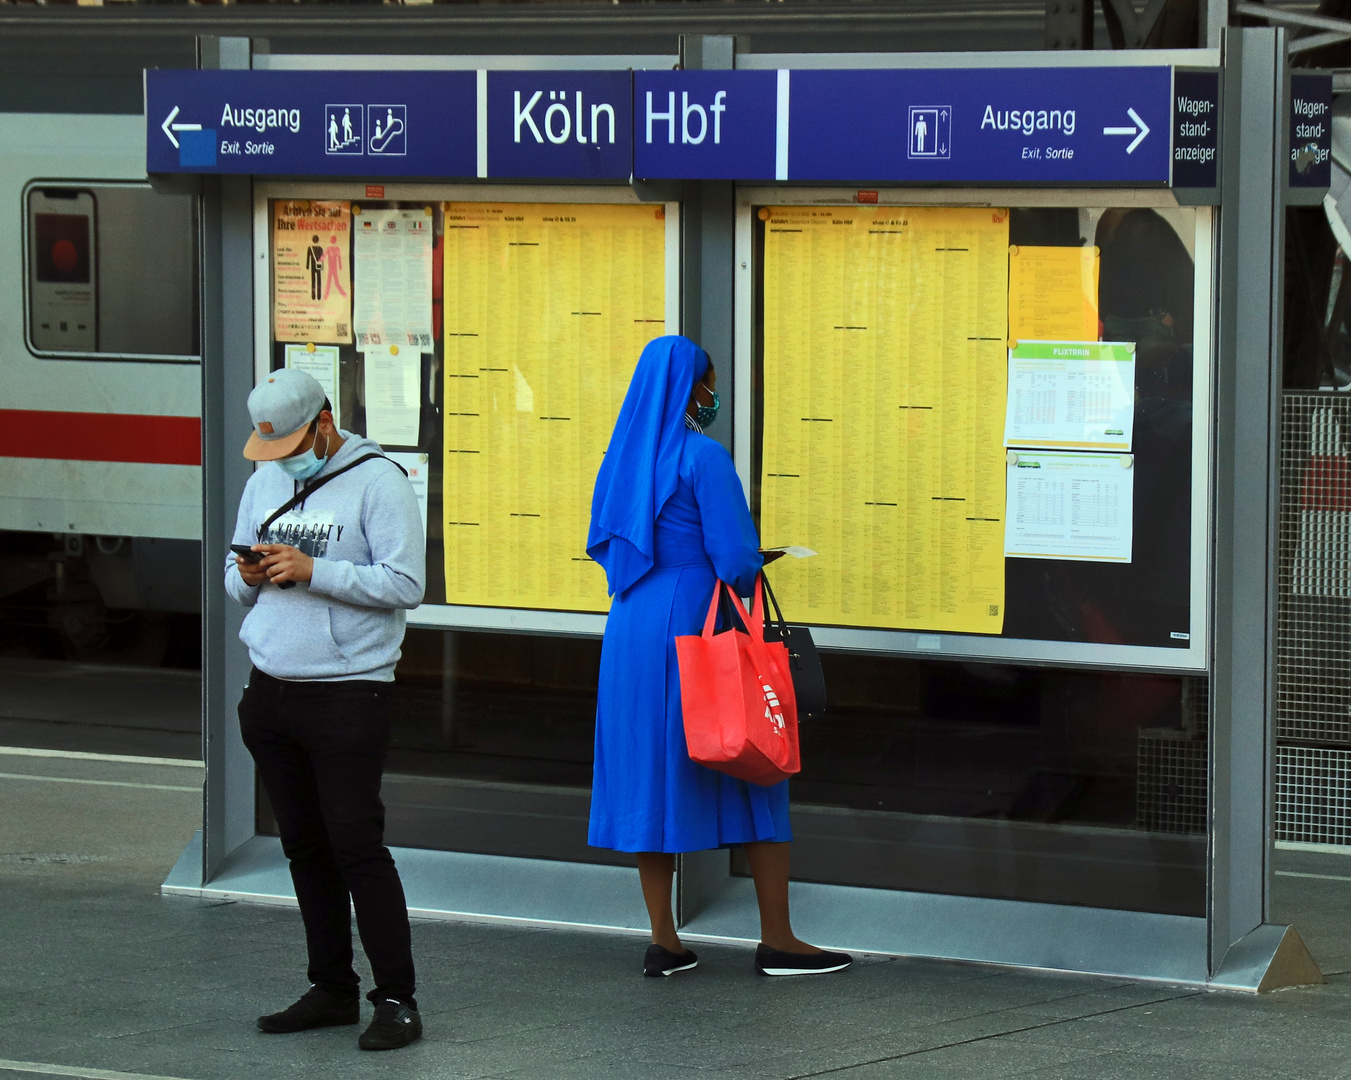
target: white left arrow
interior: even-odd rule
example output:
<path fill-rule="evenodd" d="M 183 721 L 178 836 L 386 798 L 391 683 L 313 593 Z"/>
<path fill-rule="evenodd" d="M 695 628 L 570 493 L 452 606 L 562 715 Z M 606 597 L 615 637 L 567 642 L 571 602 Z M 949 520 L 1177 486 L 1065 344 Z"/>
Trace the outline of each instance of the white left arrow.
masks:
<path fill-rule="evenodd" d="M 1133 108 L 1128 108 L 1127 113 L 1137 126 L 1133 127 L 1104 127 L 1103 135 L 1119 135 L 1136 136 L 1125 151 L 1130 154 L 1151 131 Z"/>
<path fill-rule="evenodd" d="M 202 130 L 201 124 L 173 123 L 174 119 L 178 116 L 180 109 L 176 105 L 161 125 L 163 131 L 174 147 L 179 148 L 180 144 L 173 131 L 198 131 Z"/>

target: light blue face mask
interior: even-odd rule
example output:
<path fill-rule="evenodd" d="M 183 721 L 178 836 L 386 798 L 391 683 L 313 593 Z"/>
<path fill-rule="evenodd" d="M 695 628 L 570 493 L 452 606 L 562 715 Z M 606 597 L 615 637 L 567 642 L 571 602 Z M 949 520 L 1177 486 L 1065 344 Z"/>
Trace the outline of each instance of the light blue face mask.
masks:
<path fill-rule="evenodd" d="M 696 401 L 696 415 L 695 420 L 701 429 L 705 429 L 715 421 L 720 407 L 720 401 L 718 393 L 714 390 L 709 391 L 713 396 L 713 403 L 709 405 L 704 405 Z"/>
<path fill-rule="evenodd" d="M 325 455 L 321 457 L 316 455 L 314 451 L 294 455 L 290 457 L 278 459 L 277 463 L 288 476 L 296 481 L 303 481 L 315 475 L 327 461 L 327 438 L 326 436 Z"/>

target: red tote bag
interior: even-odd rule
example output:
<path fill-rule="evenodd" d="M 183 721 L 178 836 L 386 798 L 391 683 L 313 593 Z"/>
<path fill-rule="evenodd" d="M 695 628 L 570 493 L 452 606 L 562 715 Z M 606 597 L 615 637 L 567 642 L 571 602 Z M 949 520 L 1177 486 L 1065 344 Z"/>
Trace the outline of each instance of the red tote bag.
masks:
<path fill-rule="evenodd" d="M 759 580 L 754 605 L 757 615 L 752 617 L 730 587 L 720 580 L 715 587 L 702 634 L 676 637 L 684 725 L 688 751 L 693 761 L 758 785 L 773 785 L 800 771 L 797 712 L 787 650 L 783 643 L 764 641 L 763 610 Z M 726 594 L 745 629 L 733 627 L 715 635 L 714 631 L 720 600 Z"/>

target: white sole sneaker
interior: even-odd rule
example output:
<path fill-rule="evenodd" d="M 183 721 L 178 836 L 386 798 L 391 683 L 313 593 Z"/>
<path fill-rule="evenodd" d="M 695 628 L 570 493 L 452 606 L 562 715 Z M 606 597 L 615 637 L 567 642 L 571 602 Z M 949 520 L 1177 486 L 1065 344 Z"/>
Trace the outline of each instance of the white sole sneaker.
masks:
<path fill-rule="evenodd" d="M 697 955 L 691 950 L 687 950 L 682 954 L 675 954 L 661 946 L 654 943 L 647 950 L 644 960 L 643 974 L 647 977 L 666 977 L 678 972 L 690 970 L 697 966 Z"/>
<path fill-rule="evenodd" d="M 852 957 L 847 953 L 825 951 L 809 954 L 788 953 L 773 949 L 762 944 L 757 947 L 755 965 L 757 973 L 766 976 L 784 976 L 825 974 L 844 970 L 852 964 Z"/>

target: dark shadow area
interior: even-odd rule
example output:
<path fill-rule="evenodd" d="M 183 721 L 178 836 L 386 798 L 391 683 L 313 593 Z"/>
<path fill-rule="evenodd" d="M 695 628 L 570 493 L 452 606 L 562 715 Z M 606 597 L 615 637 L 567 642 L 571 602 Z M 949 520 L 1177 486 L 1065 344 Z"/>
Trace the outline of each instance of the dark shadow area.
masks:
<path fill-rule="evenodd" d="M 1206 793 L 1205 682 L 1181 677 L 1112 674 L 828 653 L 823 657 L 832 700 L 828 717 L 802 728 L 803 772 L 793 780 L 794 876 L 801 880 L 1200 915 L 1204 909 Z M 586 846 L 599 642 L 590 639 L 410 630 L 399 672 L 398 711 L 384 790 L 391 844 L 538 858 L 628 865 L 631 858 Z M 272 828 L 266 806 L 260 804 L 260 828 Z"/>

